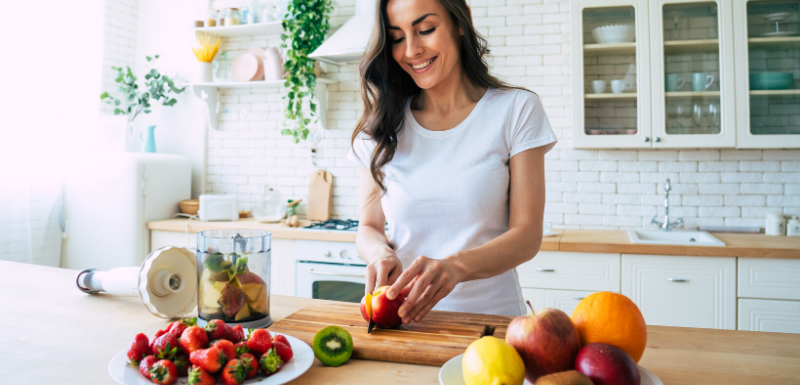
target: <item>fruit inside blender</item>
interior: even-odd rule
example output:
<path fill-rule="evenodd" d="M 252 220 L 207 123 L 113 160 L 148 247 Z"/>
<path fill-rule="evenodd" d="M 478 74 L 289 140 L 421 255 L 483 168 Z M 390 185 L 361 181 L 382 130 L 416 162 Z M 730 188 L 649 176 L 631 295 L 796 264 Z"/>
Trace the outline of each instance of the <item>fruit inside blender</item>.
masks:
<path fill-rule="evenodd" d="M 248 262 L 263 258 L 268 258 L 267 253 L 228 253 L 214 252 L 206 253 L 202 266 L 199 284 L 199 316 L 205 320 L 220 319 L 226 322 L 245 322 L 261 319 L 269 315 L 269 299 L 267 285 L 261 277 L 249 269 Z"/>

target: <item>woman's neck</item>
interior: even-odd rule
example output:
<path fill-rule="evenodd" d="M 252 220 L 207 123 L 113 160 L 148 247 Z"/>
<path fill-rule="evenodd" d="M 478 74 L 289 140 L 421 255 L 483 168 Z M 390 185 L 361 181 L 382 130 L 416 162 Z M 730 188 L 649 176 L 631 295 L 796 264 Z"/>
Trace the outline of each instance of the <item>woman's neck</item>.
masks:
<path fill-rule="evenodd" d="M 453 111 L 457 111 L 462 108 L 476 104 L 486 92 L 486 88 L 474 86 L 461 69 L 460 65 L 457 65 L 450 74 L 432 88 L 421 90 L 420 94 L 412 102 L 412 108 L 416 110 L 425 110 L 438 115 L 446 115 Z"/>

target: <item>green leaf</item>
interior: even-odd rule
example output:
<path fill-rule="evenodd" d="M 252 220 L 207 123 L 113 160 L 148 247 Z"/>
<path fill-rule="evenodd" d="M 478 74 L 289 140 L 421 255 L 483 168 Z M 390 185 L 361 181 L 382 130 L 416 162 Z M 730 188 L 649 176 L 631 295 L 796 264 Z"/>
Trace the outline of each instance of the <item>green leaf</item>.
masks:
<path fill-rule="evenodd" d="M 152 59 L 152 57 L 148 56 L 146 56 L 146 59 L 149 63 Z"/>
<path fill-rule="evenodd" d="M 124 112 L 118 108 L 115 108 L 114 111 L 114 115 L 118 115 Z"/>
<path fill-rule="evenodd" d="M 104 99 L 108 98 L 109 96 L 108 92 L 103 92 L 100 96 L 101 100 Z"/>
<path fill-rule="evenodd" d="M 154 56 L 156 60 L 157 59 L 161 56 L 159 55 L 156 55 Z"/>

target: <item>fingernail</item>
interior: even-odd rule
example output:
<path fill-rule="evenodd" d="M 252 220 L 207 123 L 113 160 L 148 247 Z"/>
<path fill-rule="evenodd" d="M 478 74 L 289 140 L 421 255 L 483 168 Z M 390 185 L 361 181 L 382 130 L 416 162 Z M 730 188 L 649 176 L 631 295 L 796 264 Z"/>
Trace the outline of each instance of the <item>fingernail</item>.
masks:
<path fill-rule="evenodd" d="M 415 322 L 419 322 L 420 321 L 420 317 L 418 315 L 415 319 Z"/>
<path fill-rule="evenodd" d="M 395 299 L 396 295 L 397 294 L 393 291 L 387 291 L 387 293 L 386 295 L 389 300 L 391 300 Z"/>
<path fill-rule="evenodd" d="M 406 314 L 406 311 L 402 309 L 401 309 L 398 314 L 401 318 L 404 318 Z"/>

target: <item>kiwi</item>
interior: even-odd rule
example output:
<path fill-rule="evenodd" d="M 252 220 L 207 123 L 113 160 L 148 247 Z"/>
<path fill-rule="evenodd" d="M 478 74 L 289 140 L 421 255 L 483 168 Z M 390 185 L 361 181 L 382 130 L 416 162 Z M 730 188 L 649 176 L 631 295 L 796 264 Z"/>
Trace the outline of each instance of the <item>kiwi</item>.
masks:
<path fill-rule="evenodd" d="M 329 326 L 322 329 L 315 334 L 312 344 L 312 348 L 316 357 L 324 364 L 328 366 L 338 366 L 349 360 L 353 350 L 353 343 L 351 335 L 343 328 L 336 326 Z"/>

